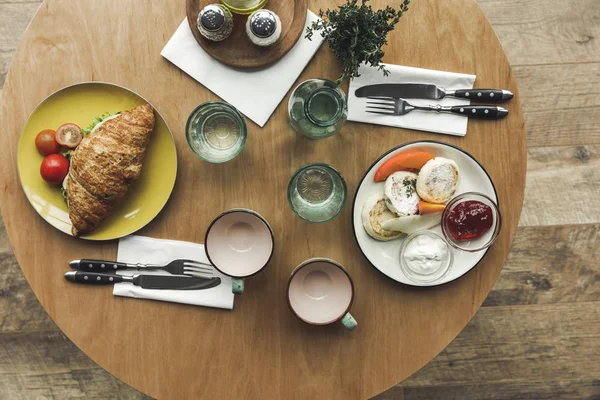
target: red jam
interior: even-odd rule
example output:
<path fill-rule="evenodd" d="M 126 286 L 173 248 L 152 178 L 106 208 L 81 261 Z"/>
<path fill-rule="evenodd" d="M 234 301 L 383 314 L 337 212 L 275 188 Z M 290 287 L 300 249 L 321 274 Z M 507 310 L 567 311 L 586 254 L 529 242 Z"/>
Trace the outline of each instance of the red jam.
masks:
<path fill-rule="evenodd" d="M 455 206 L 448 214 L 444 222 L 448 232 L 457 242 L 462 242 L 468 240 L 479 238 L 493 226 L 493 216 L 492 209 L 481 201 L 465 201 Z"/>

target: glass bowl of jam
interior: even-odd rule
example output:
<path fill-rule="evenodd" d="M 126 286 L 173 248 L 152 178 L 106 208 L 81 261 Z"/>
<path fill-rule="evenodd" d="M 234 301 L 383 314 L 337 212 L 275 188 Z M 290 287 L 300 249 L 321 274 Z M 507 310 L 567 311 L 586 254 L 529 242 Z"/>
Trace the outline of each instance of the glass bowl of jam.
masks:
<path fill-rule="evenodd" d="M 442 231 L 444 236 L 450 245 L 462 251 L 473 252 L 484 250 L 493 244 L 497 238 L 501 228 L 501 216 L 497 204 L 490 198 L 483 194 L 475 192 L 466 192 L 455 197 L 448 203 L 442 215 Z"/>

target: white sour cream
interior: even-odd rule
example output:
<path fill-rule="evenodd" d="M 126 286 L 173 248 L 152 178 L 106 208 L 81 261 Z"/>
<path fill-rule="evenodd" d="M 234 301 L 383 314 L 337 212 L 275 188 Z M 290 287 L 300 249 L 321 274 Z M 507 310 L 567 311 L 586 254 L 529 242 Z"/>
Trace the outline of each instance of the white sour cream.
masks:
<path fill-rule="evenodd" d="M 441 239 L 433 236 L 425 235 L 421 235 L 411 240 L 406 247 L 403 253 L 404 260 L 408 268 L 417 274 L 424 275 L 429 275 L 435 273 L 445 266 L 450 255 L 448 245 Z"/>

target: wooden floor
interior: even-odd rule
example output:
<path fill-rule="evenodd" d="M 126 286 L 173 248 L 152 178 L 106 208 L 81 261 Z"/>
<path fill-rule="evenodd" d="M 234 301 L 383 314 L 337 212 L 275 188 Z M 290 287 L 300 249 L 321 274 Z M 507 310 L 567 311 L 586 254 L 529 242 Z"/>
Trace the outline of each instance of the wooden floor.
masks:
<path fill-rule="evenodd" d="M 528 172 L 524 208 L 511 254 L 492 292 L 471 322 L 441 354 L 415 375 L 376 398 L 380 399 L 600 399 L 600 39 L 600 0 L 479 0 L 505 48 L 517 78 L 525 113 L 528 139 Z M 143 399 L 147 397 L 114 378 L 85 356 L 65 337 L 41 307 L 25 280 L 12 253 L 6 233 L 0 220 L 0 399 Z M 0 84 L 4 81 L 13 54 L 27 25 L 39 6 L 40 1 L 0 0 Z"/>

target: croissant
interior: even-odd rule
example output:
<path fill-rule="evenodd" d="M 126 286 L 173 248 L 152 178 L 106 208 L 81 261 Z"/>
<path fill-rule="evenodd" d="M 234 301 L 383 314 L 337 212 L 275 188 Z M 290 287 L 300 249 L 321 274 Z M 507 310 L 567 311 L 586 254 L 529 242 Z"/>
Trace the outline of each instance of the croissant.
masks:
<path fill-rule="evenodd" d="M 73 235 L 86 234 L 98 227 L 124 198 L 130 185 L 140 176 L 142 164 L 151 134 L 154 128 L 155 120 L 153 108 L 147 103 L 134 109 L 123 112 L 116 117 L 105 121 L 85 138 L 81 142 L 72 155 L 66 188 L 66 193 Z"/>

